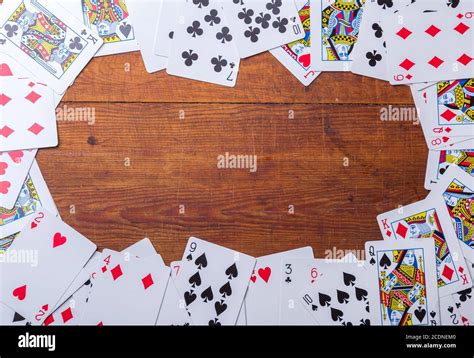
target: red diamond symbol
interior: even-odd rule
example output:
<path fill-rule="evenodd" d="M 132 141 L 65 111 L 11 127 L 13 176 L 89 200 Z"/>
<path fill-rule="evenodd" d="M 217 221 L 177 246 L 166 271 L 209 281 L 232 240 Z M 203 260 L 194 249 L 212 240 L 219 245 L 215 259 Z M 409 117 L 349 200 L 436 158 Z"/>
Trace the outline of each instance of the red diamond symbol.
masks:
<path fill-rule="evenodd" d="M 427 29 L 425 31 L 426 33 L 431 36 L 434 37 L 442 30 L 433 25 L 432 25 Z"/>
<path fill-rule="evenodd" d="M 460 19 L 461 19 L 465 16 L 461 13 L 460 13 L 456 16 Z"/>
<path fill-rule="evenodd" d="M 44 326 L 48 326 L 54 322 L 55 320 L 53 316 L 54 315 L 51 315 L 47 317 L 44 322 L 43 321 Z"/>
<path fill-rule="evenodd" d="M 32 88 L 33 87 L 35 86 L 35 83 L 33 82 L 31 82 L 27 85 Z"/>
<path fill-rule="evenodd" d="M 120 265 L 118 265 L 112 269 L 111 272 L 113 279 L 116 280 L 123 275 L 123 273 L 121 269 Z"/>
<path fill-rule="evenodd" d="M 396 232 L 397 234 L 402 237 L 405 238 L 408 231 L 408 228 L 403 225 L 400 223 L 399 222 Z"/>
<path fill-rule="evenodd" d="M 107 267 L 105 266 L 103 266 L 101 270 L 102 270 L 103 273 L 107 271 Z"/>
<path fill-rule="evenodd" d="M 462 56 L 457 59 L 457 61 L 466 66 L 467 65 L 474 59 L 466 54 L 463 54 Z"/>
<path fill-rule="evenodd" d="M 450 133 L 452 131 L 450 127 L 448 127 L 444 130 L 448 133 Z"/>
<path fill-rule="evenodd" d="M 391 231 L 387 230 L 386 233 L 387 236 L 389 237 L 393 236 L 392 235 Z"/>
<path fill-rule="evenodd" d="M 458 268 L 458 271 L 462 274 L 464 272 L 464 268 L 462 266 Z"/>
<path fill-rule="evenodd" d="M 1 129 L 0 130 L 0 135 L 6 138 L 8 138 L 13 132 L 14 134 L 14 130 L 13 130 L 7 126 L 5 126 Z"/>
<path fill-rule="evenodd" d="M 408 59 L 406 59 L 398 66 L 400 66 L 406 70 L 408 71 L 409 70 L 415 65 L 415 63 Z"/>
<path fill-rule="evenodd" d="M 465 24 L 461 22 L 453 29 L 462 35 L 470 29 L 470 27 Z"/>
<path fill-rule="evenodd" d="M 448 122 L 455 118 L 456 116 L 456 114 L 452 111 L 448 109 L 449 110 L 447 110 L 441 114 L 441 117 L 448 121 Z"/>
<path fill-rule="evenodd" d="M 24 98 L 33 103 L 36 103 L 41 97 L 42 96 L 34 91 L 31 92 Z"/>
<path fill-rule="evenodd" d="M 70 307 L 61 313 L 62 318 L 64 323 L 67 323 L 71 318 L 72 320 L 73 316 L 71 308 Z"/>
<path fill-rule="evenodd" d="M 142 281 L 145 290 L 149 287 L 153 285 L 154 283 L 153 279 L 152 278 L 151 274 L 149 274 L 143 278 Z"/>
<path fill-rule="evenodd" d="M 9 101 L 10 103 L 11 98 L 4 94 L 1 94 L 0 97 L 0 105 L 1 105 L 5 106 Z"/>
<path fill-rule="evenodd" d="M 436 56 L 434 56 L 428 63 L 432 66 L 436 68 L 437 68 L 443 64 L 444 62 L 443 60 Z"/>
<path fill-rule="evenodd" d="M 446 265 L 443 269 L 442 276 L 446 277 L 449 280 L 451 280 L 453 275 L 454 271 L 453 269 Z"/>
<path fill-rule="evenodd" d="M 398 31 L 397 34 L 399 36 L 405 40 L 406 39 L 413 33 L 408 29 L 404 27 Z"/>
<path fill-rule="evenodd" d="M 44 127 L 43 127 L 37 123 L 35 123 L 29 128 L 28 129 L 30 132 L 36 135 L 37 135 L 43 131 L 44 129 Z"/>
<path fill-rule="evenodd" d="M 103 326 L 103 322 L 101 321 L 96 325 L 99 326 Z"/>
<path fill-rule="evenodd" d="M 409 73 L 406 77 L 406 79 L 410 80 L 412 77 Z"/>

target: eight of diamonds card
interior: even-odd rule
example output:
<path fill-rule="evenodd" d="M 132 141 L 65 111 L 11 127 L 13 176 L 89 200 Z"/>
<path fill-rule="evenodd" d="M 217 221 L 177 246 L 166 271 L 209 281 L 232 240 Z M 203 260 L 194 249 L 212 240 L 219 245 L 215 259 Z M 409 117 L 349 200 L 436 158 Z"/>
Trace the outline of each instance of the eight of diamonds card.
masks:
<path fill-rule="evenodd" d="M 312 35 L 312 65 L 315 70 L 322 71 L 350 71 L 352 60 L 352 53 L 357 40 L 362 19 L 364 0 L 316 0 L 311 3 Z"/>
<path fill-rule="evenodd" d="M 434 239 L 436 254 L 437 281 L 440 294 L 442 296 L 454 293 L 472 285 L 470 278 L 465 275 L 468 269 L 452 224 L 446 212 L 445 204 L 441 198 L 435 198 L 431 197 L 413 204 L 396 209 L 378 216 L 377 220 L 384 239 L 389 240 L 426 239 Z"/>
<path fill-rule="evenodd" d="M 458 241 L 465 258 L 471 262 L 474 262 L 474 218 L 473 214 L 474 210 L 474 178 L 455 166 L 450 166 L 439 182 L 434 188 L 428 197 L 438 198 L 442 197 L 445 207 L 445 214 L 447 213 L 453 224 Z M 461 276 L 467 283 L 469 272 L 464 272 Z"/>
<path fill-rule="evenodd" d="M 420 239 L 422 240 L 388 241 L 366 241 L 365 249 L 367 257 L 370 284 L 377 292 L 373 307 L 376 318 L 375 325 L 403 326 L 432 325 L 439 325 L 439 301 L 436 277 L 435 245 L 432 239 Z"/>
<path fill-rule="evenodd" d="M 0 37 L 2 50 L 10 54 L 37 76 L 38 79 L 52 87 L 56 93 L 64 93 L 67 88 L 74 80 L 101 46 L 103 42 L 101 38 L 69 13 L 54 0 L 13 0 L 3 4 L 0 19 Z"/>

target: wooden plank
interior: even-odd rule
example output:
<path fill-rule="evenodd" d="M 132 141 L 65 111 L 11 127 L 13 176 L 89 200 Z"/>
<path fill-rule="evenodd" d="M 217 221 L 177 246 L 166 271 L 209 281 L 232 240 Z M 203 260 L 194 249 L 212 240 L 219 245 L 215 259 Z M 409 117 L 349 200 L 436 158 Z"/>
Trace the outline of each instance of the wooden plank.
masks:
<path fill-rule="evenodd" d="M 189 236 L 194 235 L 257 256 L 305 245 L 312 245 L 319 257 L 328 249 L 362 249 L 365 241 L 380 238 L 375 218 L 379 213 L 420 199 L 426 195 L 423 182 L 427 151 L 420 127 L 410 122 L 388 122 L 380 120 L 381 106 L 373 105 L 235 104 L 79 103 L 64 102 L 59 108 L 63 110 L 95 109 L 95 124 L 90 126 L 86 121 L 69 121 L 59 117 L 60 148 L 39 151 L 38 160 L 63 218 L 100 246 L 120 250 L 147 235 L 167 261 L 179 259 Z M 258 155 L 257 171 L 217 168 L 217 156 L 225 153 Z M 289 205 L 294 205 L 294 214 L 289 213 Z M 180 214 L 180 205 L 184 205 L 185 212 Z"/>
<path fill-rule="evenodd" d="M 152 102 L 165 103 L 169 102 L 190 103 L 266 103 L 361 104 L 381 103 L 398 104 L 412 104 L 412 99 L 407 86 L 392 86 L 388 83 L 348 73 L 323 73 L 311 86 L 306 88 L 293 77 L 269 52 L 242 61 L 236 88 L 227 88 L 197 81 L 193 81 L 168 75 L 165 71 L 153 74 L 146 73 L 140 54 L 137 52 L 93 59 L 68 91 L 65 100 L 69 101 L 104 102 Z"/>

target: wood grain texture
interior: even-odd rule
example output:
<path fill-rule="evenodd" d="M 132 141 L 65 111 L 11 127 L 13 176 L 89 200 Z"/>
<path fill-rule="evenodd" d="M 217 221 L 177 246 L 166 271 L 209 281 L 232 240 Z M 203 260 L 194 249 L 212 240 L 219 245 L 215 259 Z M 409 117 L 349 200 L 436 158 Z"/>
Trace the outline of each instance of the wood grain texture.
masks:
<path fill-rule="evenodd" d="M 229 89 L 169 76 L 162 72 L 150 75 L 145 72 L 138 53 L 94 59 L 68 91 L 59 109 L 95 109 L 95 125 L 82 121 L 59 121 L 60 147 L 39 151 L 38 160 L 63 219 L 103 248 L 120 250 L 145 237 L 149 237 L 167 262 L 180 259 L 188 237 L 192 235 L 256 256 L 308 245 L 321 257 L 326 249 L 362 249 L 365 241 L 381 238 L 376 221 L 376 214 L 420 199 L 426 195 L 423 184 L 427 151 L 420 127 L 408 122 L 385 122 L 380 120 L 380 110 L 388 104 L 412 105 L 408 89 L 345 73 L 324 73 L 308 88 L 304 88 L 268 53 L 243 61 L 237 87 Z M 224 153 L 258 155 L 258 171 L 217 168 L 217 156 Z M 185 213 L 179 213 L 180 205 L 184 205 Z M 294 206 L 294 214 L 289 213 L 289 205 Z"/>

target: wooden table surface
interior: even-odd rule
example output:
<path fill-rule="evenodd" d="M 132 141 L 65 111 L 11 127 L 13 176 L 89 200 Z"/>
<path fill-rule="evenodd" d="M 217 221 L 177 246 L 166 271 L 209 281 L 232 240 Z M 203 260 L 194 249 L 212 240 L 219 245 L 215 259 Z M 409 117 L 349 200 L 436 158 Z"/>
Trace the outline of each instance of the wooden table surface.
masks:
<path fill-rule="evenodd" d="M 102 248 L 122 249 L 145 237 L 150 238 L 167 263 L 181 258 L 188 237 L 192 235 L 256 256 L 311 245 L 318 257 L 325 257 L 325 250 L 363 249 L 364 241 L 381 239 L 376 220 L 377 214 L 423 198 L 427 194 L 423 187 L 427 151 L 420 127 L 410 122 L 381 121 L 381 108 L 414 106 L 408 89 L 348 73 L 323 73 L 309 88 L 305 88 L 275 59 L 267 53 L 243 61 L 236 88 L 227 88 L 170 76 L 163 72 L 146 74 L 139 52 L 94 59 L 70 88 L 59 107 L 63 111 L 74 109 L 95 110 L 95 124 L 79 121 L 59 121 L 60 147 L 40 151 L 38 161 L 63 219 Z M 217 156 L 227 153 L 258 156 L 258 170 L 218 169 Z"/>

